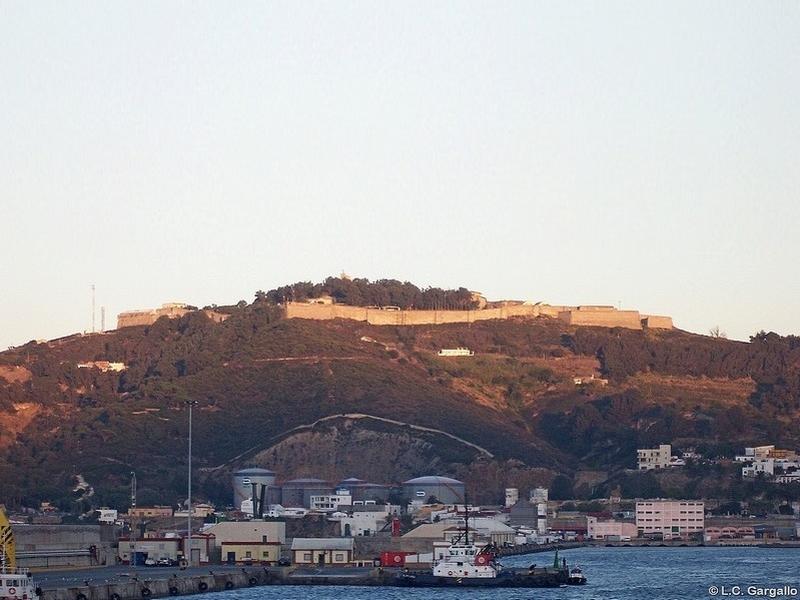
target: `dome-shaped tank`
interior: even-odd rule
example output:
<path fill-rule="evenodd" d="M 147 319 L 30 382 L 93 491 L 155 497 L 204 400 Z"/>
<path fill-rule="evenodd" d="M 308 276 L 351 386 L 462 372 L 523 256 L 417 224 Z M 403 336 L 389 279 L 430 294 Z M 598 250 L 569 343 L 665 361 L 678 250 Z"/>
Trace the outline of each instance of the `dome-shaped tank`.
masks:
<path fill-rule="evenodd" d="M 464 483 L 451 478 L 440 476 L 423 476 L 406 481 L 402 484 L 404 496 L 411 501 L 426 503 L 430 499 L 435 499 L 444 504 L 459 504 L 464 503 L 465 495 L 465 488 Z"/>
<path fill-rule="evenodd" d="M 233 505 L 235 509 L 240 510 L 242 501 L 252 499 L 252 483 L 258 484 L 258 492 L 260 493 L 261 485 L 265 485 L 268 489 L 275 487 L 276 476 L 274 472 L 267 469 L 253 467 L 239 470 L 232 474 L 233 498 Z"/>

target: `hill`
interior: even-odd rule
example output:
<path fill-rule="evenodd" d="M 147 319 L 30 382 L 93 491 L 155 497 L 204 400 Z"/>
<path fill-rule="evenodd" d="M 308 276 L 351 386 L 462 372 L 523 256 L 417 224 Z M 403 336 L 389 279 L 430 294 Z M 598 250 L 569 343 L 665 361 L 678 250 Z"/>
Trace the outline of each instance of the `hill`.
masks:
<path fill-rule="evenodd" d="M 243 465 L 258 464 L 276 469 L 283 478 L 314 475 L 336 480 L 349 476 L 378 481 L 396 481 L 433 472 L 464 478 L 477 502 L 498 502 L 505 486 L 551 485 L 555 496 L 590 498 L 622 485 L 624 491 L 705 490 L 702 481 L 715 481 L 710 493 L 725 498 L 744 488 L 746 494 L 764 494 L 764 488 L 748 488 L 735 477 L 735 470 L 686 472 L 687 482 L 628 473 L 635 461 L 635 448 L 662 443 L 694 447 L 707 456 L 731 455 L 745 444 L 774 443 L 795 448 L 800 444 L 796 422 L 800 408 L 800 338 L 760 333 L 747 344 L 680 332 L 571 327 L 548 317 L 432 326 L 379 327 L 356 321 L 283 319 L 279 308 L 262 295 L 254 304 L 223 308 L 231 317 L 219 324 L 198 311 L 176 319 L 161 318 L 154 324 L 21 346 L 0 354 L 0 503 L 31 506 L 48 499 L 76 512 L 100 505 L 126 507 L 129 472 L 137 472 L 140 504 L 174 502 L 184 497 L 186 465 L 187 398 L 200 402 L 193 421 L 200 496 L 223 504 L 229 501 L 229 472 Z M 442 358 L 438 349 L 466 345 L 477 353 L 472 358 Z M 123 371 L 104 370 L 98 360 L 125 363 Z M 78 475 L 92 487 L 75 490 Z M 589 383 L 576 386 L 575 376 Z"/>

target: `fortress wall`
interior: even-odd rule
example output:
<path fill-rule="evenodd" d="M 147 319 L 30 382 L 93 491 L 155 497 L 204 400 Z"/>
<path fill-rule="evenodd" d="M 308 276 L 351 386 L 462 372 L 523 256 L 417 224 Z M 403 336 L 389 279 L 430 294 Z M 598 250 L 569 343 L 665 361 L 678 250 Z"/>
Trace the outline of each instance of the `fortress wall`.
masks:
<path fill-rule="evenodd" d="M 391 310 L 371 309 L 341 305 L 328 305 L 289 303 L 286 306 L 286 317 L 324 320 L 343 318 L 369 322 L 374 325 L 420 325 L 458 323 L 469 323 L 482 320 L 505 319 L 516 316 L 525 317 L 539 316 L 541 307 L 530 305 L 517 305 L 479 310 Z"/>
<path fill-rule="evenodd" d="M 566 323 L 575 326 L 621 327 L 640 330 L 644 326 L 656 328 L 672 328 L 671 317 L 647 316 L 643 319 L 638 311 L 626 310 L 617 310 L 612 307 L 603 308 L 594 306 L 580 310 L 576 307 L 540 305 L 511 305 L 494 308 L 467 311 L 459 310 L 385 310 L 332 304 L 334 305 L 294 303 L 288 303 L 285 307 L 287 318 L 301 318 L 319 320 L 327 320 L 341 318 L 368 322 L 373 325 L 395 326 L 406 325 L 426 325 L 456 323 L 467 323 L 495 319 L 506 319 L 514 317 L 536 317 L 544 315 L 559 318 Z"/>
<path fill-rule="evenodd" d="M 367 321 L 367 309 L 362 307 L 330 304 L 309 304 L 288 302 L 285 307 L 286 315 L 287 318 L 300 318 L 318 320 L 328 320 L 338 318 L 342 318 L 363 321 Z"/>
<path fill-rule="evenodd" d="M 181 304 L 170 303 L 155 309 L 131 311 L 125 312 L 118 314 L 117 325 L 117 329 L 125 327 L 141 325 L 151 325 L 162 316 L 166 316 L 170 318 L 178 318 L 192 311 Z M 223 315 L 218 319 L 208 315 L 217 322 L 221 322 L 228 315 Z M 213 313 L 217 316 L 221 313 Z M 206 311 L 207 314 L 213 311 Z"/>
<path fill-rule="evenodd" d="M 642 321 L 642 325 L 647 328 L 670 329 L 674 328 L 672 318 L 668 316 L 652 315 L 643 315 Z"/>
<path fill-rule="evenodd" d="M 142 325 L 149 325 L 155 322 L 158 317 L 156 316 L 154 311 L 130 311 L 132 312 L 121 313 L 118 315 L 117 324 L 117 329 L 133 326 Z"/>
<path fill-rule="evenodd" d="M 558 314 L 560 319 L 570 325 L 579 326 L 622 327 L 632 329 L 642 329 L 641 317 L 638 311 L 624 310 L 612 310 L 603 311 L 599 310 L 592 310 L 582 311 L 576 310 L 564 311 Z"/>
<path fill-rule="evenodd" d="M 578 307 L 573 306 L 540 304 L 536 306 L 539 315 L 546 316 L 554 318 L 559 318 L 559 314 L 562 312 L 574 310 Z"/>

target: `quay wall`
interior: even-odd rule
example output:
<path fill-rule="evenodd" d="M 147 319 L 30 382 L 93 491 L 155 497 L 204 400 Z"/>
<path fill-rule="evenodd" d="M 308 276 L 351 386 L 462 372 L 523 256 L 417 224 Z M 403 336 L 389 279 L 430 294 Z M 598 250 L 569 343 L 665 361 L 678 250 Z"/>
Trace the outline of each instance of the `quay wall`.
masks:
<path fill-rule="evenodd" d="M 293 568 L 272 568 L 248 567 L 241 570 L 215 574 L 212 571 L 205 575 L 177 575 L 151 578 L 141 577 L 122 582 L 101 583 L 76 586 L 44 588 L 38 600 L 140 600 L 150 598 L 187 595 L 270 585 L 387 585 L 394 574 L 387 571 L 372 569 L 346 577 L 333 575 L 327 578 L 324 573 L 306 577 L 292 574 Z"/>
<path fill-rule="evenodd" d="M 41 600 L 138 600 L 149 597 L 163 597 L 177 595 L 186 595 L 276 583 L 280 577 L 263 569 L 254 569 L 228 573 L 188 576 L 175 576 L 160 578 L 140 578 L 122 582 L 104 583 L 58 588 L 47 588 L 42 590 Z"/>

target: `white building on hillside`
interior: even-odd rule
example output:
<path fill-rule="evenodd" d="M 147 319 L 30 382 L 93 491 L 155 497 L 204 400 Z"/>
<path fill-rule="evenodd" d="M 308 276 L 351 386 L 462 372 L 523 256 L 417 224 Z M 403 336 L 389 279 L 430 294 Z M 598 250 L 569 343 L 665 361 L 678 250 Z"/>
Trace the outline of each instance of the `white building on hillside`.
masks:
<path fill-rule="evenodd" d="M 684 466 L 686 462 L 677 457 L 672 457 L 672 449 L 670 444 L 661 444 L 658 448 L 652 449 L 637 449 L 637 462 L 639 470 L 644 470 L 663 469 L 675 466 Z"/>

